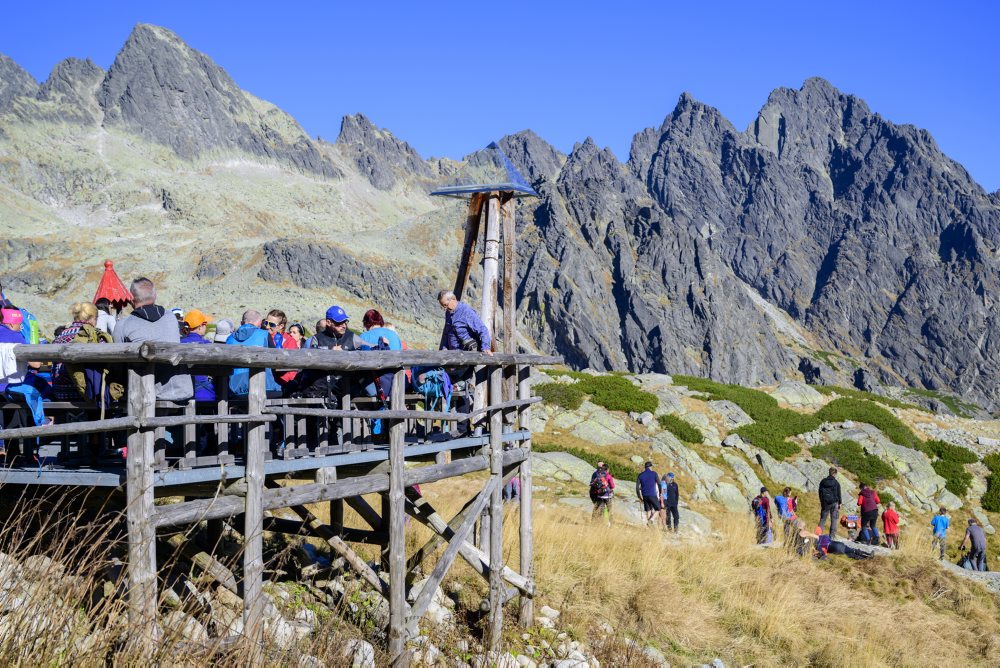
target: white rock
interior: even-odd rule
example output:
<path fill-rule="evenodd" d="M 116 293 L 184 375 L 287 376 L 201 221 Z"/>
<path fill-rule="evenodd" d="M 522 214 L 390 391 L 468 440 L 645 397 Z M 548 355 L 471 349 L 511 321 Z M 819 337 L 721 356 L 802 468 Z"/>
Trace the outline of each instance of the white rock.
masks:
<path fill-rule="evenodd" d="M 555 627 L 553 620 L 547 617 L 536 617 L 536 625 L 542 628 L 547 629 L 554 629 Z"/>
<path fill-rule="evenodd" d="M 364 640 L 352 639 L 347 641 L 341 655 L 345 659 L 351 662 L 351 668 L 375 668 L 375 651 L 373 646 Z"/>
<path fill-rule="evenodd" d="M 983 446 L 990 447 L 1000 447 L 1000 439 L 996 439 L 980 436 L 977 440 L 978 444 Z"/>
<path fill-rule="evenodd" d="M 601 622 L 598 626 L 598 630 L 604 635 L 614 635 L 614 628 L 607 622 Z"/>
<path fill-rule="evenodd" d="M 522 654 L 520 654 L 515 657 L 518 664 L 520 666 L 523 668 L 536 668 L 536 663 L 530 658 Z"/>
<path fill-rule="evenodd" d="M 203 625 L 198 621 L 189 615 L 179 610 L 169 612 L 163 619 L 162 623 L 165 630 L 168 635 L 192 642 L 207 642 L 209 639 L 209 634 Z"/>
<path fill-rule="evenodd" d="M 440 650 L 433 643 L 427 643 L 423 650 L 423 659 L 426 664 L 433 665 L 439 661 L 441 654 Z"/>
<path fill-rule="evenodd" d="M 279 616 L 274 618 L 264 620 L 264 628 L 265 636 L 269 638 L 278 647 L 285 650 L 290 649 L 299 636 L 296 629 L 290 622 Z"/>
<path fill-rule="evenodd" d="M 308 608 L 303 608 L 295 612 L 294 620 L 308 626 L 313 629 L 317 626 L 318 620 L 314 611 Z"/>

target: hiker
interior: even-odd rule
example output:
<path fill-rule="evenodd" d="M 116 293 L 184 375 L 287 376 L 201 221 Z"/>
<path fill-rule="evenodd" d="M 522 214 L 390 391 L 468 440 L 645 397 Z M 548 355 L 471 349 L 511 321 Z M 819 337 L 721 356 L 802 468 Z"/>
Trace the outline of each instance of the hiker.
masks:
<path fill-rule="evenodd" d="M 227 338 L 227 345 L 273 348 L 273 341 L 266 331 L 260 327 L 264 317 L 256 310 L 248 310 L 243 314 L 241 326 Z M 232 395 L 247 395 L 249 391 L 249 368 L 234 368 L 231 373 L 229 381 L 229 390 Z M 274 378 L 270 368 L 264 370 L 266 391 L 269 398 L 281 397 L 281 388 Z"/>
<path fill-rule="evenodd" d="M 114 329 L 117 322 L 115 316 L 111 314 L 111 301 L 105 297 L 102 297 L 95 302 L 95 306 L 98 312 L 96 324 L 96 328 L 108 334 L 113 334 Z"/>
<path fill-rule="evenodd" d="M 663 527 L 663 518 L 661 512 L 659 485 L 659 476 L 653 469 L 652 461 L 646 461 L 643 472 L 638 475 L 636 483 L 636 495 L 643 504 L 644 510 L 647 514 L 645 522 L 647 527 L 651 524 L 655 515 L 657 519 L 657 526 Z"/>
<path fill-rule="evenodd" d="M 939 548 L 939 559 L 943 560 L 945 555 L 946 535 L 950 524 L 950 520 L 947 514 L 947 510 L 942 507 L 932 519 L 931 524 L 933 531 L 932 549 Z"/>
<path fill-rule="evenodd" d="M 193 309 L 184 316 L 183 326 L 183 335 L 179 342 L 183 344 L 210 344 L 211 342 L 204 337 L 211 318 L 198 309 Z M 192 377 L 195 401 L 207 402 L 216 400 L 216 394 L 212 378 L 206 375 L 197 374 Z"/>
<path fill-rule="evenodd" d="M 288 327 L 287 337 L 294 343 L 289 344 L 286 348 L 293 349 L 300 349 L 305 347 L 305 331 L 303 327 L 300 323 L 294 323 Z"/>
<path fill-rule="evenodd" d="M 113 336 L 114 343 L 139 343 L 148 342 L 180 343 L 180 333 L 178 323 L 163 307 L 156 304 L 157 293 L 153 283 L 149 278 L 141 277 L 134 280 L 130 286 L 134 309 L 130 315 L 116 324 Z M 186 401 L 193 396 L 193 386 L 190 374 L 179 368 L 163 364 L 155 366 L 155 395 L 158 400 Z"/>
<path fill-rule="evenodd" d="M 7 400 L 13 402 L 23 401 L 29 408 L 35 426 L 51 425 L 55 420 L 44 415 L 43 399 L 50 391 L 48 384 L 34 373 L 28 373 L 28 368 L 37 369 L 42 365 L 38 362 L 17 363 L 13 351 L 14 346 L 26 343 L 21 333 L 23 318 L 21 310 L 14 308 L 2 308 L 0 312 L 0 368 L 0 391 Z M 4 428 L 13 428 L 22 425 L 18 424 L 7 424 Z M 0 455 L 7 454 L 0 449 Z"/>
<path fill-rule="evenodd" d="M 377 309 L 369 309 L 364 315 L 362 319 L 363 327 L 365 331 L 359 337 L 368 344 L 373 347 L 379 346 L 380 342 L 384 339 L 388 345 L 389 350 L 398 351 L 403 350 L 403 345 L 401 340 L 397 333 L 392 329 L 388 328 L 385 323 L 382 315 Z"/>
<path fill-rule="evenodd" d="M 217 323 L 213 340 L 214 343 L 219 344 L 225 344 L 230 336 L 236 328 L 235 324 L 230 319 L 222 319 Z"/>
<path fill-rule="evenodd" d="M 751 501 L 751 508 L 755 515 L 755 522 L 757 526 L 757 539 L 759 544 L 765 544 L 770 543 L 773 539 L 771 505 L 767 487 L 760 487 L 760 493 Z"/>
<path fill-rule="evenodd" d="M 112 378 L 109 368 L 95 368 L 80 364 L 65 364 L 54 375 L 53 387 L 57 396 L 65 397 L 63 388 L 68 386 L 72 388 L 77 397 L 97 402 L 104 407 L 109 403 L 119 401 L 124 395 L 124 385 L 118 378 Z M 97 327 L 100 312 L 94 304 L 87 302 L 74 303 L 71 309 L 72 323 L 64 329 L 52 342 L 58 344 L 81 343 L 112 343 L 112 336 Z"/>
<path fill-rule="evenodd" d="M 839 541 L 834 540 L 827 534 L 821 534 L 821 527 L 816 527 L 815 557 L 819 559 L 826 559 L 828 554 L 840 554 L 856 560 L 862 560 L 870 558 L 873 554 L 849 546 Z"/>
<path fill-rule="evenodd" d="M 611 527 L 612 507 L 615 485 L 613 477 L 610 473 L 607 463 L 598 462 L 597 467 L 592 476 L 590 486 L 590 498 L 594 505 L 592 520 L 596 521 L 603 513 L 607 522 L 607 526 Z"/>
<path fill-rule="evenodd" d="M 324 331 L 329 326 L 329 322 L 325 317 L 316 322 L 315 329 L 316 334 L 312 335 L 305 343 L 304 348 L 310 349 L 319 347 L 317 337 L 318 333 Z"/>
<path fill-rule="evenodd" d="M 520 481 L 519 477 L 515 475 L 508 483 L 506 483 L 503 489 L 503 498 L 504 502 L 508 502 L 519 501 L 520 497 Z"/>
<path fill-rule="evenodd" d="M 278 309 L 271 309 L 263 320 L 262 324 L 263 328 L 267 331 L 274 344 L 273 348 L 284 349 L 284 342 L 285 335 L 284 331 L 287 323 L 287 318 L 284 312 Z"/>
<path fill-rule="evenodd" d="M 818 495 L 821 508 L 820 527 L 824 525 L 828 516 L 830 520 L 830 525 L 829 533 L 831 540 L 835 539 L 840 506 L 842 502 L 840 483 L 836 478 L 837 468 L 830 467 L 828 476 L 821 481 L 818 488 Z"/>
<path fill-rule="evenodd" d="M 778 517 L 783 521 L 783 534 L 786 541 L 788 540 L 794 525 L 793 520 L 793 515 L 791 508 L 790 487 L 785 487 L 780 495 L 774 496 L 774 504 Z"/>
<path fill-rule="evenodd" d="M 679 529 L 679 488 L 675 480 L 674 472 L 670 472 L 663 477 L 661 484 L 661 491 L 664 509 L 664 513 L 666 517 L 666 524 L 665 528 L 677 532 Z"/>
<path fill-rule="evenodd" d="M 438 295 L 438 302 L 445 311 L 445 324 L 439 349 L 477 351 L 491 355 L 491 336 L 489 330 L 472 307 L 458 300 L 454 293 L 448 290 L 442 290 Z"/>
<path fill-rule="evenodd" d="M 29 310 L 14 305 L 12 301 L 7 298 L 3 289 L 2 283 L 0 283 L 0 308 L 18 310 L 21 314 L 21 322 L 24 324 L 16 330 L 20 333 L 22 339 L 21 343 L 39 343 L 40 341 L 37 336 L 39 326 L 36 317 Z M 33 330 L 35 333 L 36 340 L 32 340 Z"/>
<path fill-rule="evenodd" d="M 960 550 L 964 551 L 966 540 L 969 540 L 970 546 L 968 557 L 972 570 L 981 571 L 986 571 L 986 536 L 982 527 L 975 518 L 969 518 L 968 523 L 968 527 L 960 545 Z"/>
<path fill-rule="evenodd" d="M 323 330 L 318 329 L 315 336 L 316 342 L 315 347 L 336 350 L 352 351 L 361 349 L 360 338 L 348 329 L 349 317 L 344 309 L 337 305 L 333 305 L 326 312 L 327 325 Z"/>
<path fill-rule="evenodd" d="M 807 530 L 805 521 L 800 519 L 794 522 L 794 530 L 792 538 L 792 548 L 797 555 L 801 557 L 810 554 L 809 544 L 815 541 L 816 536 Z"/>
<path fill-rule="evenodd" d="M 895 502 L 890 501 L 882 515 L 883 529 L 887 546 L 891 549 L 899 549 L 898 535 L 899 533 L 899 516 L 895 509 Z"/>
<path fill-rule="evenodd" d="M 864 543 L 878 545 L 879 539 L 876 525 L 878 517 L 878 506 L 881 502 L 875 490 L 864 483 L 861 483 L 859 496 L 857 501 L 861 514 L 861 529 L 859 537 L 859 541 Z"/>

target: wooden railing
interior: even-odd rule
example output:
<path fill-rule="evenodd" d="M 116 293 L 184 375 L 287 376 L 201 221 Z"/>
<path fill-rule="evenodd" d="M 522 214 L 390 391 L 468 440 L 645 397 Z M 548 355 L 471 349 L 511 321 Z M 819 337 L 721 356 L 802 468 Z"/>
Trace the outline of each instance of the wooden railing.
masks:
<path fill-rule="evenodd" d="M 521 594 L 521 621 L 532 622 L 532 584 L 531 491 L 529 408 L 539 399 L 530 396 L 530 366 L 560 363 L 562 359 L 540 355 L 488 354 L 457 351 L 369 351 L 281 350 L 245 347 L 147 343 L 121 344 L 24 345 L 14 348 L 18 361 L 58 362 L 97 366 L 122 365 L 127 369 L 127 396 L 122 415 L 44 427 L 29 427 L 0 431 L 0 439 L 56 437 L 124 430 L 127 434 L 126 487 L 129 542 L 130 614 L 134 630 L 153 641 L 156 637 L 156 528 L 244 515 L 244 633 L 256 643 L 261 639 L 264 601 L 262 596 L 264 511 L 288 506 L 308 517 L 305 504 L 346 499 L 376 492 L 388 493 L 381 522 L 387 524 L 388 582 L 365 566 L 331 527 L 320 527 L 320 535 L 378 590 L 386 592 L 390 607 L 389 650 L 397 663 L 403 656 L 406 638 L 427 606 L 429 594 L 407 601 L 407 573 L 413 570 L 405 555 L 404 515 L 408 512 L 436 532 L 435 539 L 413 556 L 417 563 L 443 541 L 450 544 L 424 591 L 432 592 L 455 557 L 460 555 L 489 579 L 490 602 L 489 635 L 492 644 L 500 642 L 503 604 L 510 597 L 505 582 Z M 330 443 L 307 445 L 304 453 L 295 442 L 296 456 L 315 457 L 316 482 L 288 488 L 268 480 L 269 426 L 281 419 L 295 422 L 296 435 L 301 420 L 342 421 L 382 420 L 388 429 L 387 471 L 334 480 L 323 477 L 324 458 L 346 451 L 344 442 L 331 454 Z M 162 506 L 154 506 L 154 472 L 167 462 L 158 443 L 167 428 L 183 428 L 185 444 L 178 469 L 233 463 L 228 436 L 212 461 L 201 461 L 189 443 L 198 425 L 213 425 L 220 435 L 233 424 L 242 425 L 244 497 L 219 495 Z M 265 381 L 266 369 L 311 369 L 342 373 L 379 372 L 393 374 L 392 391 L 384 410 L 345 406 L 336 408 L 284 401 L 268 404 Z M 223 394 L 210 414 L 199 414 L 194 404 L 159 404 L 160 411 L 181 411 L 176 415 L 158 415 L 154 372 L 165 365 L 225 379 L 232 368 L 249 368 L 249 392 L 239 414 L 232 413 L 234 399 Z M 407 490 L 414 485 L 481 470 L 490 471 L 489 482 L 469 506 L 478 512 L 487 509 L 490 522 L 488 550 L 479 550 L 467 542 L 472 520 L 466 510 L 449 525 L 419 499 L 407 500 Z M 430 410 L 407 404 L 405 368 L 473 368 L 472 379 L 480 399 L 469 413 Z M 406 469 L 408 451 L 421 444 L 407 437 L 407 430 L 430 421 L 479 423 L 482 433 L 461 443 L 472 451 L 463 458 Z M 502 488 L 511 467 L 520 467 L 522 503 L 520 574 L 502 565 Z"/>

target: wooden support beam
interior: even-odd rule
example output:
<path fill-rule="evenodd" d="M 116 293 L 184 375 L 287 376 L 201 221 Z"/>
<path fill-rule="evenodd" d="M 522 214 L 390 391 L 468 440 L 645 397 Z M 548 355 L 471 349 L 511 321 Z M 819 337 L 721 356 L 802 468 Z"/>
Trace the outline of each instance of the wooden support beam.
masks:
<path fill-rule="evenodd" d="M 530 457 L 531 443 L 530 439 L 521 444 L 530 453 L 521 462 L 518 468 L 520 477 L 519 525 L 519 573 L 534 587 L 533 561 L 533 526 L 532 501 L 533 495 L 532 462 Z M 534 625 L 533 595 L 529 592 L 521 595 L 519 606 L 519 622 L 522 627 L 528 628 Z M 520 366 L 518 377 L 518 392 L 521 400 L 531 396 L 530 378 L 531 370 L 530 366 Z M 520 412 L 519 420 L 522 428 L 530 430 L 530 408 L 526 405 Z"/>
<path fill-rule="evenodd" d="M 505 193 L 500 208 L 503 245 L 503 344 L 503 353 L 514 354 L 517 350 L 516 311 L 516 236 L 515 201 L 510 193 Z M 504 388 L 505 400 L 509 401 L 515 399 L 517 392 L 515 380 L 505 378 Z"/>
<path fill-rule="evenodd" d="M 316 503 L 387 491 L 389 487 L 389 478 L 384 472 L 345 479 L 334 485 L 312 483 L 293 487 L 269 490 L 264 493 L 263 510 L 269 510 L 296 505 Z M 221 494 L 211 498 L 157 507 L 154 516 L 154 523 L 157 528 L 197 522 L 212 519 L 231 517 L 243 512 L 244 502 L 241 497 Z M 407 470 L 404 477 L 405 486 L 428 483 L 489 468 L 488 457 L 475 455 L 441 465 L 437 464 Z M 516 448 L 503 453 L 505 466 L 520 462 L 527 453 L 520 448 Z"/>
<path fill-rule="evenodd" d="M 349 506 L 374 530 L 379 531 L 383 529 L 383 517 L 369 504 L 360 496 L 344 498 L 344 502 Z"/>
<path fill-rule="evenodd" d="M 210 554 L 198 548 L 180 534 L 173 534 L 167 541 L 169 545 L 189 559 L 196 566 L 215 581 L 233 593 L 238 593 L 238 582 L 231 570 Z"/>
<path fill-rule="evenodd" d="M 449 544 L 444 553 L 436 564 L 429 578 L 425 581 L 422 589 L 411 607 L 411 613 L 407 624 L 414 630 L 417 624 L 426 611 L 432 599 L 444 576 L 458 555 L 461 546 L 465 543 L 473 528 L 476 518 L 489 503 L 493 495 L 497 482 L 496 478 L 490 478 L 483 489 L 474 500 L 467 515 L 449 540 Z"/>
<path fill-rule="evenodd" d="M 477 246 L 483 208 L 486 198 L 485 193 L 474 193 L 470 199 L 465 228 L 465 235 L 456 282 L 453 291 L 457 298 L 461 301 L 470 271 L 473 264 Z"/>
<path fill-rule="evenodd" d="M 265 516 L 263 524 L 265 531 L 294 535 L 312 535 L 316 533 L 310 524 L 305 521 L 288 519 L 270 516 Z M 379 544 L 382 535 L 374 531 L 351 528 L 343 528 L 341 537 L 346 543 Z"/>
<path fill-rule="evenodd" d="M 405 627 L 408 608 L 406 600 L 405 518 L 405 423 L 401 420 L 390 422 L 389 431 L 390 448 L 389 461 L 390 486 L 388 492 L 390 512 L 388 518 L 383 517 L 383 523 L 388 522 L 389 538 L 389 599 L 390 617 L 388 648 L 392 666 L 408 666 L 409 656 L 405 646 L 408 636 Z M 389 409 L 396 410 L 403 409 L 406 379 L 404 371 L 400 369 L 394 375 Z"/>
<path fill-rule="evenodd" d="M 496 408 L 490 416 L 490 434 L 489 438 L 491 479 L 494 483 L 489 508 L 490 525 L 489 542 L 490 569 L 489 588 L 490 608 L 487 627 L 487 639 L 489 650 L 494 652 L 500 650 L 502 640 L 503 622 L 502 535 L 503 518 L 502 513 L 502 487 L 500 483 L 503 476 L 502 440 L 503 416 L 502 410 Z M 489 394 L 491 402 L 502 403 L 503 367 L 494 367 L 490 369 L 489 386 Z"/>
<path fill-rule="evenodd" d="M 247 430 L 245 476 L 247 492 L 244 502 L 244 546 L 243 561 L 244 579 L 243 583 L 244 601 L 243 619 L 244 623 L 244 634 L 248 638 L 253 656 L 258 656 L 263 644 L 264 599 L 262 590 L 264 565 L 263 560 L 263 525 L 264 463 L 268 445 L 265 432 L 266 426 L 262 421 L 250 424 Z M 266 397 L 266 378 L 264 369 L 251 369 L 249 380 L 248 405 L 248 416 L 259 416 L 264 408 Z"/>
<path fill-rule="evenodd" d="M 156 623 L 157 589 L 157 570 L 155 545 L 153 464 L 154 456 L 154 433 L 147 429 L 135 429 L 128 436 L 129 455 L 126 461 L 126 506 L 129 546 L 129 618 L 132 639 L 138 643 L 141 655 L 150 655 L 162 634 Z M 151 415 L 155 409 L 155 379 L 152 364 L 140 370 L 131 367 L 128 372 L 128 410 L 130 419 L 140 419 Z"/>
<path fill-rule="evenodd" d="M 300 517 L 313 534 L 326 541 L 330 547 L 350 565 L 364 580 L 385 598 L 389 599 L 389 591 L 388 584 L 374 572 L 368 564 L 355 553 L 346 542 L 334 533 L 333 529 L 323 523 L 303 505 L 293 505 L 288 508 Z M 267 481 L 268 486 L 277 489 L 281 486 L 275 481 Z"/>

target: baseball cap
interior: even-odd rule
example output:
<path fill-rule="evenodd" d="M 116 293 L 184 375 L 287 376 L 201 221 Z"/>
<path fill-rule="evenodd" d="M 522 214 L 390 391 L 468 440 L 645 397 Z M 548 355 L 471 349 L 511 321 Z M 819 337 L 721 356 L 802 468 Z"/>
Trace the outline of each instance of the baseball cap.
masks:
<path fill-rule="evenodd" d="M 341 323 L 349 321 L 349 317 L 343 308 L 337 305 L 334 305 L 326 310 L 326 318 L 336 323 Z"/>
<path fill-rule="evenodd" d="M 675 477 L 673 472 L 670 472 L 667 474 L 668 478 L 672 478 L 671 479 Z"/>
<path fill-rule="evenodd" d="M 650 468 L 653 466 L 653 462 L 651 461 L 646 461 L 645 464 L 645 468 Z"/>
<path fill-rule="evenodd" d="M 217 343 L 225 343 L 236 327 L 231 320 L 223 319 L 216 324 L 216 332 L 213 340 Z"/>
<path fill-rule="evenodd" d="M 19 309 L 13 308 L 3 308 L 2 313 L 3 323 L 8 324 L 15 324 L 23 322 L 23 314 Z"/>
<path fill-rule="evenodd" d="M 178 307 L 175 307 L 171 309 L 171 313 L 176 317 L 178 317 L 183 318 L 184 314 L 182 309 Z"/>
<path fill-rule="evenodd" d="M 189 327 L 193 329 L 212 321 L 213 319 L 197 309 L 193 309 L 184 316 L 184 321 Z"/>

